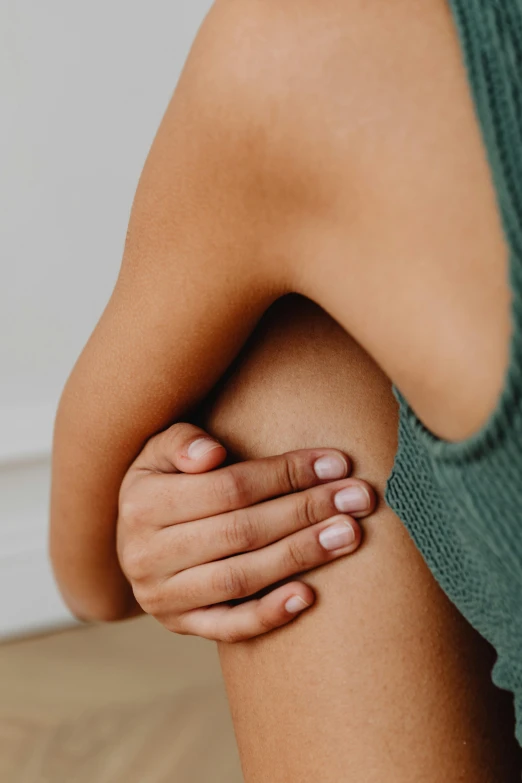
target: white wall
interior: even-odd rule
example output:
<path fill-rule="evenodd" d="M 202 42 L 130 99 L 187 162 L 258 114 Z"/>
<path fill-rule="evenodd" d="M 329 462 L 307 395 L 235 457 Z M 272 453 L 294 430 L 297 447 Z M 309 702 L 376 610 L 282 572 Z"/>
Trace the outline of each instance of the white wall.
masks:
<path fill-rule="evenodd" d="M 107 301 L 119 266 L 130 206 L 140 169 L 200 22 L 211 5 L 211 0 L 93 0 L 86 4 L 65 0 L 4 0 L 0 9 L 0 247 L 0 636 L 48 626 L 68 618 L 53 588 L 46 556 L 48 457 L 52 420 L 59 392 L 72 365 Z"/>

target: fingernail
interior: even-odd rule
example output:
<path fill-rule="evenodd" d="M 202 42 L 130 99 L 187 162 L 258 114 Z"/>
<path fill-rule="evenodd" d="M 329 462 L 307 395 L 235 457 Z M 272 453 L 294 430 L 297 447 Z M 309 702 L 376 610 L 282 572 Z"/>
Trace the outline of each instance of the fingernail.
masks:
<path fill-rule="evenodd" d="M 221 446 L 220 444 L 209 438 L 199 438 L 191 443 L 187 451 L 187 455 L 189 459 L 196 460 L 200 459 L 211 451 Z"/>
<path fill-rule="evenodd" d="M 314 463 L 314 470 L 317 477 L 322 480 L 334 480 L 344 478 L 348 471 L 348 465 L 346 460 L 339 455 L 328 455 L 320 458 Z"/>
<path fill-rule="evenodd" d="M 331 552 L 351 546 L 355 540 L 355 532 L 352 526 L 346 522 L 335 524 L 323 530 L 319 536 L 319 540 L 322 547 L 326 550 Z"/>
<path fill-rule="evenodd" d="M 291 614 L 296 614 L 310 607 L 310 605 L 304 599 L 299 596 L 293 596 L 286 602 L 285 607 L 286 611 Z"/>
<path fill-rule="evenodd" d="M 364 511 L 370 508 L 370 497 L 368 492 L 363 486 L 352 486 L 341 490 L 336 494 L 334 500 L 337 510 L 344 513 L 350 513 Z"/>

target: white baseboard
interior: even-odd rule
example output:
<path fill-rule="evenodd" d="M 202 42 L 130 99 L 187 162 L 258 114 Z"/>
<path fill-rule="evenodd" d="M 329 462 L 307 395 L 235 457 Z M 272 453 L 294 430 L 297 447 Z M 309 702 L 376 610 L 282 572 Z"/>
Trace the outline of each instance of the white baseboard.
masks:
<path fill-rule="evenodd" d="M 50 474 L 50 453 L 54 408 L 46 405 L 33 408 L 0 409 L 0 640 L 49 630 L 74 622 L 62 601 L 55 585 L 49 561 L 47 541 Z"/>

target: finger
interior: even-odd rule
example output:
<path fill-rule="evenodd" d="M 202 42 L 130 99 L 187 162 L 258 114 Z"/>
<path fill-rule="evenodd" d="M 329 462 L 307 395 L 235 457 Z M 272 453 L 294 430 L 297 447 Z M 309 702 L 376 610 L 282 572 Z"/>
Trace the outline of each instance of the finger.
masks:
<path fill-rule="evenodd" d="M 197 636 L 216 641 L 235 643 L 256 637 L 287 624 L 311 607 L 315 601 L 315 595 L 309 586 L 299 582 L 292 582 L 275 589 L 261 598 L 252 600 L 237 606 L 222 605 L 199 609 L 189 612 L 177 619 L 176 628 L 183 633 Z"/>
<path fill-rule="evenodd" d="M 201 473 L 212 470 L 223 462 L 226 456 L 226 449 L 202 429 L 189 423 L 178 423 L 151 438 L 133 464 L 133 469 L 168 474 L 181 472 L 190 473 Z"/>
<path fill-rule="evenodd" d="M 202 564 L 265 547 L 296 532 L 328 519 L 340 512 L 359 518 L 369 515 L 376 506 L 376 495 L 368 483 L 357 479 L 350 478 L 272 500 L 241 510 L 180 525 L 165 527 L 150 539 L 147 551 L 148 566 L 158 574 L 172 574 Z"/>
<path fill-rule="evenodd" d="M 139 516 L 152 526 L 162 527 L 196 520 L 251 506 L 269 499 L 308 489 L 314 486 L 341 479 L 350 474 L 351 464 L 348 458 L 340 451 L 321 449 L 295 451 L 273 457 L 242 462 L 201 475 L 150 475 L 141 487 L 140 495 L 142 508 Z"/>
<path fill-rule="evenodd" d="M 359 547 L 362 537 L 361 529 L 355 520 L 345 515 L 338 515 L 311 528 L 301 531 L 262 549 L 219 561 L 197 566 L 181 572 L 165 581 L 162 600 L 166 606 L 172 605 L 179 614 L 192 609 L 249 597 L 282 580 L 325 564 L 353 552 Z"/>

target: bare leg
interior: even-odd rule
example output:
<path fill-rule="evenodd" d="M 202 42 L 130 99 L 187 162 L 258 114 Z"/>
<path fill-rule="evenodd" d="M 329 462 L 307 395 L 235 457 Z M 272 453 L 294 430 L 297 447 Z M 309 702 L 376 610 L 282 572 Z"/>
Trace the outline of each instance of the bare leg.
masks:
<path fill-rule="evenodd" d="M 493 658 L 489 647 L 466 623 L 442 593 L 397 517 L 384 504 L 365 525 L 366 541 L 359 554 L 305 576 L 320 594 L 316 607 L 292 625 L 254 641 L 221 648 L 220 653 L 247 783 L 305 783 L 440 782 L 507 783 L 519 779 L 510 698 L 492 687 L 489 676 Z M 213 404 L 206 425 L 241 458 L 256 458 L 300 447 L 327 446 L 342 448 L 354 458 L 357 472 L 382 490 L 392 465 L 396 444 L 397 411 L 388 381 L 365 353 L 325 314 L 307 301 L 292 297 L 273 308 Z"/>

